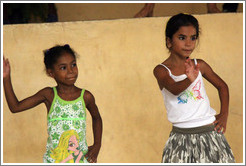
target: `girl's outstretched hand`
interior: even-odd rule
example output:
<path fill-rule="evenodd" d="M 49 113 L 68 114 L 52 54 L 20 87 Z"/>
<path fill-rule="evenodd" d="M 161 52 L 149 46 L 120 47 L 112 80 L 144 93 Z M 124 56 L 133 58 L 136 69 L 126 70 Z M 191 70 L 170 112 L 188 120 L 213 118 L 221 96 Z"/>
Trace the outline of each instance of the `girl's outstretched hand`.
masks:
<path fill-rule="evenodd" d="M 188 58 L 185 62 L 186 74 L 189 80 L 192 82 L 197 78 L 199 71 L 199 64 L 195 65 L 192 63 L 190 58 Z"/>
<path fill-rule="evenodd" d="M 8 59 L 5 59 L 4 55 L 3 57 L 3 78 L 7 78 L 10 74 L 10 65 Z"/>
<path fill-rule="evenodd" d="M 97 161 L 97 159 L 100 148 L 99 146 L 93 145 L 94 146 L 89 146 L 88 149 L 88 153 L 84 156 L 86 157 L 88 162 L 92 163 L 96 163 Z"/>
<path fill-rule="evenodd" d="M 228 114 L 223 113 L 222 115 L 221 113 L 215 116 L 216 118 L 216 119 L 213 124 L 215 125 L 215 131 L 222 132 L 224 134 L 226 130 L 226 129 Z"/>

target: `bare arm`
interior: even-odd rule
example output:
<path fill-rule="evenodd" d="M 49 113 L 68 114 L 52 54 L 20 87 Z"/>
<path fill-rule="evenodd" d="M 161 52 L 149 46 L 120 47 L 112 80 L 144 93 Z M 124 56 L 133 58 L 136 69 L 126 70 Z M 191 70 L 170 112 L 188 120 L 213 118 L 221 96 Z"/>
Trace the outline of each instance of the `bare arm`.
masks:
<path fill-rule="evenodd" d="M 189 58 L 185 63 L 186 68 L 186 72 L 187 78 L 182 81 L 176 82 L 171 78 L 167 69 L 162 66 L 159 65 L 155 67 L 154 72 L 154 74 L 157 80 L 159 86 L 161 90 L 164 88 L 166 89 L 174 95 L 178 95 L 179 94 L 189 87 L 191 83 L 195 80 L 198 74 L 199 70 L 199 66 L 194 66 Z"/>
<path fill-rule="evenodd" d="M 102 131 L 102 121 L 97 105 L 96 105 L 94 96 L 88 91 L 86 91 L 84 97 L 87 109 L 88 109 L 92 117 L 93 128 L 94 140 L 94 144 L 90 147 L 88 153 L 84 156 L 87 157 L 88 157 L 88 161 L 91 162 L 97 162 L 97 158 L 99 151 L 101 147 Z"/>
<path fill-rule="evenodd" d="M 153 16 L 153 12 L 155 4 L 153 3 L 146 3 L 144 7 L 134 16 L 135 18 L 142 17 L 152 17 Z"/>
<path fill-rule="evenodd" d="M 6 99 L 9 107 L 12 113 L 16 113 L 19 112 L 32 108 L 45 101 L 46 97 L 45 99 L 44 92 L 46 90 L 42 90 L 37 93 L 36 94 L 21 101 L 18 100 L 14 92 L 11 81 L 10 72 L 10 66 L 8 60 L 4 60 L 6 59 L 4 57 L 3 64 L 3 83 L 5 94 Z"/>
<path fill-rule="evenodd" d="M 202 60 L 198 60 L 199 63 L 201 67 L 201 71 L 203 75 L 203 77 L 207 80 L 218 90 L 220 101 L 221 103 L 220 112 L 217 116 L 216 114 L 216 121 L 214 122 L 216 130 L 217 129 L 218 129 L 219 133 L 222 129 L 224 133 L 226 131 L 226 127 L 228 115 L 229 105 L 229 89 L 227 85 L 212 69 L 206 62 Z"/>
<path fill-rule="evenodd" d="M 221 13 L 221 12 L 217 7 L 216 3 L 207 3 L 207 9 L 208 13 Z"/>

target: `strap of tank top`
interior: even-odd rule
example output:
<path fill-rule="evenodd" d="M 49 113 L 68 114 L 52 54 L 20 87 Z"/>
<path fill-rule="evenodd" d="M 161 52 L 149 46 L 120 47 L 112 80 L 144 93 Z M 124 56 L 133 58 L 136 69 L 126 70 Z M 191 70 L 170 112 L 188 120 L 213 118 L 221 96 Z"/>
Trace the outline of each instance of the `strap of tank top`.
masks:
<path fill-rule="evenodd" d="M 81 93 L 81 97 L 85 96 L 84 95 L 85 89 L 82 89 Z"/>
<path fill-rule="evenodd" d="M 84 110 L 86 110 L 86 106 L 85 104 L 84 97 L 85 89 L 82 89 L 81 95 L 82 103 Z M 86 115 L 86 111 L 85 112 L 85 117 Z"/>
<path fill-rule="evenodd" d="M 172 75 L 170 69 L 163 64 L 158 64 L 164 67 L 168 70 L 170 77 Z"/>
<path fill-rule="evenodd" d="M 54 98 L 57 97 L 57 91 L 56 87 L 53 87 L 54 94 Z"/>
<path fill-rule="evenodd" d="M 195 65 L 197 65 L 197 60 L 195 58 L 194 61 Z"/>

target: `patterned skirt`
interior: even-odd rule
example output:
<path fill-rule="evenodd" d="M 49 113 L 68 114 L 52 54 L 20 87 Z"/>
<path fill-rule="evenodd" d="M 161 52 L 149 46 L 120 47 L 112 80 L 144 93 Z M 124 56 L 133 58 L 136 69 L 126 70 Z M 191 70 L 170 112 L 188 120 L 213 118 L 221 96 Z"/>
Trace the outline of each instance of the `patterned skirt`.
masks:
<path fill-rule="evenodd" d="M 178 128 L 173 126 L 170 136 L 166 144 L 163 152 L 162 161 L 164 163 L 234 163 L 235 161 L 232 151 L 225 137 L 222 133 L 218 133 L 217 131 L 214 131 L 214 125 L 208 125 L 200 127 L 192 128 Z"/>

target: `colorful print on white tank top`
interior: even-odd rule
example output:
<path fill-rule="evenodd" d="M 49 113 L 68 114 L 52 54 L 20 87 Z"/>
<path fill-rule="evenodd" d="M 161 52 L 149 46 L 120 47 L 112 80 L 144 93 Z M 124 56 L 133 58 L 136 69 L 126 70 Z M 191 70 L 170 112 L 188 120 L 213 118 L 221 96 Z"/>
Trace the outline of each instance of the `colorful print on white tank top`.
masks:
<path fill-rule="evenodd" d="M 88 150 L 88 146 L 86 140 L 86 110 L 85 103 L 83 97 L 85 90 L 83 89 L 80 97 L 72 101 L 66 101 L 62 99 L 58 96 L 56 88 L 54 86 L 54 98 L 47 118 L 48 124 L 47 123 L 48 129 L 48 136 L 46 148 L 46 152 L 43 157 L 44 163 L 88 163 L 84 156 Z"/>
<path fill-rule="evenodd" d="M 183 92 L 177 97 L 178 101 L 178 104 L 184 104 L 188 102 L 188 100 L 199 100 L 204 98 L 201 95 L 201 90 L 200 92 L 201 86 L 201 80 L 199 80 L 192 89 L 187 90 Z"/>

